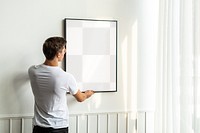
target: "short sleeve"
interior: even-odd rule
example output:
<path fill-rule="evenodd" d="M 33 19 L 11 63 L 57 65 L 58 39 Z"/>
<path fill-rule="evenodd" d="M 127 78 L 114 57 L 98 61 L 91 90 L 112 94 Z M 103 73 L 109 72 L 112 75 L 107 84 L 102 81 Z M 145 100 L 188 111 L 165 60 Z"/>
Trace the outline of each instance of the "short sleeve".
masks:
<path fill-rule="evenodd" d="M 70 93 L 73 95 L 75 95 L 78 91 L 77 84 L 76 80 L 73 75 L 69 74 L 69 80 L 68 84 Z"/>

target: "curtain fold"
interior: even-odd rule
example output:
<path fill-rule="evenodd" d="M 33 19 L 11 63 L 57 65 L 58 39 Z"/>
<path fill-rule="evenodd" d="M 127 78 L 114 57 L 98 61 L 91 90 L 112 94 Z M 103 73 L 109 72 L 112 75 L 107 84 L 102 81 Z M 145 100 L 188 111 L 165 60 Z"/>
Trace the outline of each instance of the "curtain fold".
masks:
<path fill-rule="evenodd" d="M 200 0 L 194 0 L 194 32 L 194 64 L 194 122 L 193 126 L 194 126 L 195 133 L 200 133 Z"/>
<path fill-rule="evenodd" d="M 200 38 L 199 29 L 199 6 L 195 4 L 199 4 L 199 0 L 160 0 L 159 30 L 159 34 L 157 64 L 157 81 L 156 100 L 155 123 L 155 133 L 200 133 L 200 126 L 199 122 L 200 116 L 200 110 L 199 106 L 200 102 L 199 86 L 200 82 L 200 65 L 199 60 L 200 55 L 199 36 Z"/>

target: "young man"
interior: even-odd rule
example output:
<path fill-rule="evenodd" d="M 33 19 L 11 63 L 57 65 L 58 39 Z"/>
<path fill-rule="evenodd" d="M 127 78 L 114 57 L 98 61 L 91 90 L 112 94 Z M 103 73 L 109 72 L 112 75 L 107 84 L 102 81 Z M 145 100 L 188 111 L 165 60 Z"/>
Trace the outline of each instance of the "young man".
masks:
<path fill-rule="evenodd" d="M 28 71 L 31 85 L 35 100 L 34 111 L 33 126 L 34 124 L 33 133 L 68 133 L 69 119 L 69 114 L 67 104 L 66 94 L 68 91 L 75 97 L 77 101 L 81 102 L 93 95 L 94 93 L 91 89 L 83 93 L 78 89 L 75 79 L 72 75 L 64 71 L 58 66 L 58 62 L 63 60 L 66 49 L 65 50 L 66 40 L 61 37 L 50 37 L 44 42 L 43 47 L 43 52 L 46 58 L 45 62 L 43 64 L 31 66 Z"/>

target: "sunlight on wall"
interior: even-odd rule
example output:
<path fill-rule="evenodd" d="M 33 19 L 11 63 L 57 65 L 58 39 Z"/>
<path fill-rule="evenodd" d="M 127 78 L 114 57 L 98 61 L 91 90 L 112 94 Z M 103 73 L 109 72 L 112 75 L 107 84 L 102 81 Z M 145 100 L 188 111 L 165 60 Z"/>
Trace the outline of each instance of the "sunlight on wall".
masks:
<path fill-rule="evenodd" d="M 130 84 L 131 90 L 131 109 L 134 110 L 136 109 L 137 105 L 137 57 L 138 59 L 137 55 L 137 51 L 138 37 L 138 23 L 136 20 L 132 26 L 132 44 L 133 44 L 131 48 L 131 64 L 132 68 L 131 79 L 132 82 L 130 82 L 131 86 Z"/>
<path fill-rule="evenodd" d="M 128 72 L 127 68 L 128 64 L 128 57 L 127 52 L 128 54 L 127 50 L 128 52 L 128 40 L 126 35 L 124 39 L 123 39 L 122 43 L 121 47 L 122 46 L 121 50 L 122 54 L 121 53 L 122 57 L 122 86 L 124 93 L 123 91 L 124 95 L 124 105 L 126 111 L 127 109 L 127 93 L 128 81 L 127 83 L 128 79 Z"/>
<path fill-rule="evenodd" d="M 137 104 L 137 45 L 138 41 L 137 37 L 138 31 L 138 24 L 136 20 L 132 25 L 130 32 L 131 33 L 126 33 L 126 36 L 124 36 L 121 46 L 121 50 L 122 70 L 122 83 L 124 102 L 124 108 L 126 111 L 131 110 L 131 111 L 136 110 Z"/>
<path fill-rule="evenodd" d="M 197 62 L 196 60 L 197 64 L 197 71 L 196 69 L 197 73 L 196 77 L 198 78 L 196 84 L 196 88 L 195 92 L 196 94 L 195 99 L 196 97 L 195 101 L 196 107 L 195 106 L 196 110 L 196 116 L 198 120 L 199 126 L 197 127 L 200 127 L 200 90 L 197 88 L 200 88 L 200 83 L 199 85 L 200 81 L 200 68 L 199 70 L 200 64 L 200 55 L 198 57 L 197 55 Z M 200 48 L 198 52 L 199 52 L 199 55 L 200 53 Z"/>

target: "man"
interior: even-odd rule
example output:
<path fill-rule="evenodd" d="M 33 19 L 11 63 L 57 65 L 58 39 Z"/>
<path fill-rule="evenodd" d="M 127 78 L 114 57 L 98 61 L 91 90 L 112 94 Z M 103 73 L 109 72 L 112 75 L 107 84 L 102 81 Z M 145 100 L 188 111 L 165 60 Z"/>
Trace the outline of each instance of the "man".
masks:
<path fill-rule="evenodd" d="M 77 101 L 81 102 L 85 100 L 95 93 L 91 90 L 88 90 L 83 93 L 77 87 L 76 81 L 74 77 L 70 74 L 62 70 L 58 65 L 59 62 L 63 60 L 66 49 L 65 50 L 66 40 L 61 37 L 50 37 L 44 42 L 43 47 L 43 52 L 46 58 L 45 62 L 43 64 L 31 66 L 28 71 L 31 85 L 35 100 L 34 111 L 33 126 L 34 124 L 33 133 L 68 133 L 69 119 L 69 114 L 67 104 L 66 94 L 68 91 L 75 97 Z"/>

